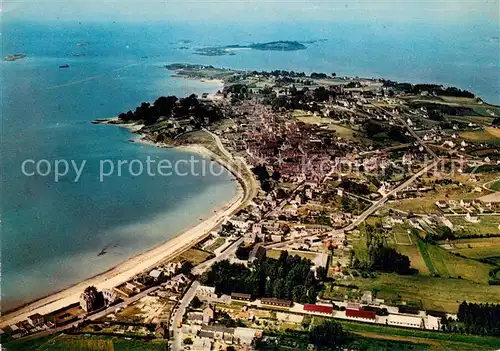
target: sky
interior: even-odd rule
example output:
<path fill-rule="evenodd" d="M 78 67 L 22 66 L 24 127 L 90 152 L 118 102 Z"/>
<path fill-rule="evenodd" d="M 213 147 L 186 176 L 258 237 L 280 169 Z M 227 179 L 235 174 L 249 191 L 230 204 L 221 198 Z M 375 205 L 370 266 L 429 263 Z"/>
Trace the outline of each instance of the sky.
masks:
<path fill-rule="evenodd" d="M 201 21 L 212 22 L 216 21 L 235 22 L 279 21 L 286 22 L 295 21 L 328 20 L 352 22 L 359 21 L 381 21 L 396 22 L 407 21 L 429 23 L 466 23 L 482 21 L 498 26 L 500 0 L 329 0 L 216 0 L 120 0 L 4 0 L 1 4 L 3 20 L 19 19 L 41 21 L 63 20 L 74 21 L 134 21 L 138 22 L 151 21 Z"/>

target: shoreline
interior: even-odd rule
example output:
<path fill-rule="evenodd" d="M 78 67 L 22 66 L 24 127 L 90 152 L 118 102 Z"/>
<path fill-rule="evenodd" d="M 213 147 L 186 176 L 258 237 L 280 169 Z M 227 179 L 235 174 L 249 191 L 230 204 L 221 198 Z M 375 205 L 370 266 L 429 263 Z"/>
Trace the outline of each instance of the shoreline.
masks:
<path fill-rule="evenodd" d="M 216 208 L 212 215 L 200 222 L 177 233 L 166 241 L 146 251 L 131 257 L 121 262 L 105 271 L 38 299 L 4 312 L 0 315 L 0 329 L 26 319 L 30 314 L 39 313 L 44 315 L 78 302 L 80 295 L 87 286 L 94 285 L 98 290 L 111 289 L 129 280 L 142 272 L 150 270 L 161 262 L 173 259 L 182 252 L 192 247 L 215 228 L 232 215 L 244 202 L 249 190 L 249 185 L 245 183 L 245 178 L 235 169 L 219 156 L 201 145 L 195 144 L 176 146 L 157 144 L 151 141 L 143 139 L 144 135 L 138 133 L 136 138 L 131 141 L 134 142 L 155 147 L 174 148 L 180 151 L 192 152 L 204 157 L 210 157 L 231 173 L 238 180 L 237 194 L 229 201 Z M 134 124 L 125 124 L 104 122 L 102 124 L 114 125 L 127 129 L 133 133 L 138 131 L 143 126 Z M 107 120 L 117 122 L 117 117 Z"/>

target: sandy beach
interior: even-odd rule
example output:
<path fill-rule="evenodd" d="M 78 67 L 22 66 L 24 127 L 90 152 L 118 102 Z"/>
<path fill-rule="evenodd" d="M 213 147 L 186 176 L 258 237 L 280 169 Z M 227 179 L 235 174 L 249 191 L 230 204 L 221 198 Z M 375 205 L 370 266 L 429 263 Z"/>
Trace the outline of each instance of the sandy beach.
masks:
<path fill-rule="evenodd" d="M 212 216 L 173 237 L 166 242 L 148 251 L 135 256 L 123 262 L 111 269 L 94 277 L 85 280 L 68 288 L 35 301 L 6 314 L 0 317 L 0 328 L 25 320 L 31 314 L 38 313 L 43 315 L 57 310 L 79 301 L 80 295 L 86 287 L 91 285 L 96 286 L 98 290 L 111 289 L 129 280 L 138 274 L 151 269 L 160 262 L 173 258 L 183 251 L 194 245 L 198 241 L 207 233 L 211 231 L 238 210 L 245 198 L 245 189 L 244 178 L 235 174 L 236 170 L 203 146 L 197 145 L 175 147 L 180 150 L 197 153 L 206 157 L 212 157 L 237 176 L 239 183 L 237 194 L 232 200 L 214 211 Z M 159 147 L 167 147 L 167 145 L 159 145 L 147 140 L 142 139 L 141 134 L 133 141 Z M 139 126 L 135 125 L 117 125 L 135 132 Z"/>
<path fill-rule="evenodd" d="M 88 279 L 71 287 L 36 301 L 5 315 L 0 318 L 0 328 L 13 324 L 26 319 L 30 315 L 34 313 L 46 314 L 62 308 L 71 304 L 79 301 L 79 296 L 87 286 L 92 285 L 96 286 L 99 290 L 104 289 L 110 289 L 127 281 L 136 275 L 153 267 L 160 262 L 174 257 L 184 250 L 195 244 L 198 240 L 231 215 L 240 205 L 244 197 L 243 189 L 240 187 L 237 195 L 227 204 L 220 208 L 209 218 L 189 229 L 177 235 L 163 244 L 143 253 L 129 259 L 115 267 L 103 273 Z"/>

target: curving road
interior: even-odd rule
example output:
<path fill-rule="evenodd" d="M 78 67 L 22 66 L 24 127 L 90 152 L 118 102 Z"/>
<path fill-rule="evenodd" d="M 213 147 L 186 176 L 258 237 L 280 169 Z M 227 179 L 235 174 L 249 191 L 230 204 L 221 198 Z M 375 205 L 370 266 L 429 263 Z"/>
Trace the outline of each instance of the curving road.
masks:
<path fill-rule="evenodd" d="M 198 281 L 193 282 L 188 291 L 184 294 L 182 299 L 179 303 L 177 308 L 171 320 L 171 329 L 173 332 L 173 337 L 169 342 L 171 349 L 177 351 L 182 350 L 181 329 L 179 326 L 182 322 L 187 307 L 196 294 L 196 292 L 200 284 Z"/>

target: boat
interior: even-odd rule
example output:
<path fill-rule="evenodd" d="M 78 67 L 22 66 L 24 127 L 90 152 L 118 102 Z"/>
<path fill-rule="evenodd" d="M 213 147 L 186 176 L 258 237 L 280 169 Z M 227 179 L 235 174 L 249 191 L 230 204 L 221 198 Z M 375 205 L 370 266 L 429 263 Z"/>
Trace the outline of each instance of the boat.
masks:
<path fill-rule="evenodd" d="M 71 66 L 68 64 L 62 64 L 64 65 L 60 65 L 59 68 L 68 68 Z"/>
<path fill-rule="evenodd" d="M 106 249 L 108 248 L 106 247 L 105 246 L 97 256 L 101 256 L 107 253 Z"/>

